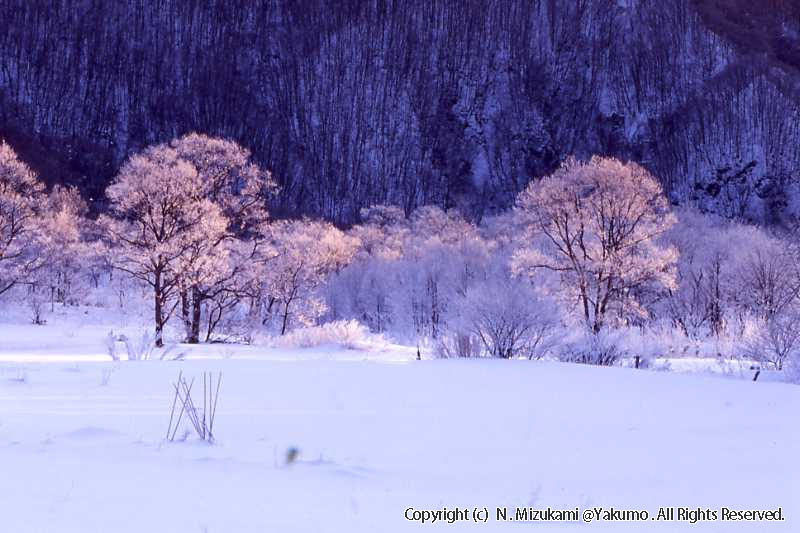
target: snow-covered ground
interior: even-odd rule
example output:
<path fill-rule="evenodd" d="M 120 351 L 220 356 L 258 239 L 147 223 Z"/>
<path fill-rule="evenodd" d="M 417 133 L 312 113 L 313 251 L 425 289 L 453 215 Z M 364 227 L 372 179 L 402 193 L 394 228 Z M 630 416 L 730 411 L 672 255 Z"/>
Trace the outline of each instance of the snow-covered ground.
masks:
<path fill-rule="evenodd" d="M 537 527 L 542 531 L 754 531 L 800 531 L 800 386 L 724 375 L 661 372 L 544 362 L 483 360 L 414 360 L 416 350 L 389 346 L 375 352 L 324 348 L 305 350 L 211 345 L 189 350 L 184 361 L 110 362 L 101 343 L 108 328 L 53 323 L 34 327 L 19 322 L 0 324 L 0 532 L 54 532 L 97 533 L 385 532 L 433 529 L 452 531 L 514 531 Z M 496 521 L 496 507 L 541 509 L 605 508 L 647 510 L 654 519 L 660 507 L 759 509 L 782 508 L 783 522 L 616 522 L 525 524 Z M 191 438 L 181 442 L 165 442 L 172 398 L 171 385 L 179 373 L 201 378 L 203 371 L 223 372 L 213 446 Z M 469 508 L 489 509 L 488 523 L 422 524 L 405 520 L 407 508 L 419 510 Z M 287 452 L 299 449 L 299 459 L 287 465 Z"/>

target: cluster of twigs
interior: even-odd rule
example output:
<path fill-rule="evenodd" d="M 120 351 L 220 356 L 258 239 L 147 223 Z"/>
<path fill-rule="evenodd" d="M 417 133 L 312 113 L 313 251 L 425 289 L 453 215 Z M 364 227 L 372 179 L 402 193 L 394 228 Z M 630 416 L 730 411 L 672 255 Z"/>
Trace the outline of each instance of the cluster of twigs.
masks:
<path fill-rule="evenodd" d="M 192 389 L 195 382 L 194 377 L 189 383 L 180 371 L 177 381 L 173 385 L 175 391 L 167 434 L 167 440 L 174 441 L 181 422 L 185 414 L 200 439 L 210 443 L 214 442 L 213 429 L 221 379 L 221 371 L 217 376 L 215 386 L 214 377 L 210 372 L 203 372 L 203 402 L 202 409 L 198 408 L 192 397 Z M 180 409 L 175 419 L 176 408 L 180 405 Z"/>

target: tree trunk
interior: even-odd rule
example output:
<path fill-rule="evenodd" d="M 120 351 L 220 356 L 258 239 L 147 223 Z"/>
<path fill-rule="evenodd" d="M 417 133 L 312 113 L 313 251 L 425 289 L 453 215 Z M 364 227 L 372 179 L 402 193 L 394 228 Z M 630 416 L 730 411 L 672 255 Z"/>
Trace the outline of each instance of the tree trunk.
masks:
<path fill-rule="evenodd" d="M 195 344 L 199 343 L 200 326 L 201 318 L 201 304 L 202 300 L 200 292 L 197 288 L 192 288 L 192 294 L 191 311 L 192 311 L 190 332 L 188 337 L 187 342 L 191 344 Z"/>
<path fill-rule="evenodd" d="M 277 299 L 273 297 L 268 297 L 268 304 L 263 318 L 261 322 L 263 326 L 264 325 L 271 321 L 272 315 L 272 309 Z"/>
<path fill-rule="evenodd" d="M 163 327 L 164 323 L 163 318 L 162 297 L 161 274 L 159 271 L 155 272 L 154 287 L 154 309 L 155 331 L 155 347 L 163 347 Z"/>
<path fill-rule="evenodd" d="M 287 327 L 288 323 L 289 309 L 289 303 L 288 301 L 285 305 L 284 309 L 283 318 L 282 322 L 281 335 L 285 335 Z"/>
<path fill-rule="evenodd" d="M 216 309 L 212 309 L 208 311 L 208 315 L 205 342 L 211 342 L 211 336 L 217 324 L 221 318 L 222 311 L 219 307 Z"/>
<path fill-rule="evenodd" d="M 190 335 L 191 327 L 190 315 L 189 306 L 190 308 L 188 290 L 181 289 L 180 293 L 181 311 L 181 318 L 184 328 L 186 335 L 186 339 L 188 339 Z"/>

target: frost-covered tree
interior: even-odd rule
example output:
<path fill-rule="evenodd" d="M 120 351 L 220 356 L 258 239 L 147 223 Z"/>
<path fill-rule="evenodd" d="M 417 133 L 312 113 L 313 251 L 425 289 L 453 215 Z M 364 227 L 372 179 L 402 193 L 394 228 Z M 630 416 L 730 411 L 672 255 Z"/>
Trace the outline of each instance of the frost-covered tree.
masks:
<path fill-rule="evenodd" d="M 356 319 L 376 332 L 383 332 L 395 328 L 402 304 L 396 290 L 401 272 L 400 264 L 410 232 L 408 221 L 402 209 L 390 206 L 375 206 L 361 210 L 362 223 L 350 229 L 348 234 L 357 240 L 358 246 L 352 262 L 347 267 L 333 275 L 326 287 L 326 297 L 329 317 L 334 320 L 345 318 Z"/>
<path fill-rule="evenodd" d="M 202 180 L 195 167 L 181 158 L 176 150 L 166 145 L 156 145 L 129 159 L 106 192 L 110 205 L 111 216 L 102 216 L 99 223 L 104 228 L 108 244 L 109 260 L 113 267 L 127 273 L 152 287 L 154 308 L 155 342 L 157 346 L 163 346 L 163 329 L 177 307 L 176 294 L 179 290 L 186 265 L 192 261 L 190 257 L 205 241 L 222 239 L 227 225 L 222 209 L 204 197 Z"/>
<path fill-rule="evenodd" d="M 125 164 L 107 192 L 111 205 L 111 216 L 102 217 L 101 222 L 106 231 L 113 266 L 145 282 L 153 288 L 156 344 L 162 345 L 163 327 L 179 306 L 186 325 L 188 342 L 199 342 L 203 302 L 218 297 L 226 299 L 215 308 L 218 315 L 230 306 L 232 285 L 243 268 L 242 251 L 251 247 L 238 241 L 262 238 L 267 217 L 266 196 L 275 188 L 270 176 L 251 163 L 248 151 L 232 142 L 196 134 L 189 134 L 168 144 L 156 145 L 133 157 Z M 219 321 L 219 315 L 209 325 Z"/>
<path fill-rule="evenodd" d="M 203 304 L 208 301 L 215 314 L 208 323 L 206 338 L 210 337 L 211 326 L 222 318 L 223 311 L 234 306 L 240 291 L 241 272 L 246 266 L 246 260 L 253 257 L 259 240 L 263 239 L 268 216 L 267 198 L 276 188 L 270 174 L 262 170 L 250 160 L 250 152 L 232 141 L 191 133 L 171 142 L 170 147 L 175 150 L 178 158 L 192 166 L 197 174 L 199 185 L 195 200 L 209 201 L 218 207 L 224 220 L 224 231 L 209 234 L 204 238 L 192 240 L 189 252 L 181 258 L 181 312 L 187 331 L 187 342 L 194 343 L 199 341 Z M 241 239 L 256 241 L 251 245 Z"/>
<path fill-rule="evenodd" d="M 42 264 L 42 258 L 37 251 L 37 245 L 42 234 L 40 215 L 45 203 L 44 187 L 32 170 L 20 160 L 12 148 L 4 142 L 0 142 L 0 294 L 4 293 L 26 278 Z"/>
<path fill-rule="evenodd" d="M 678 249 L 677 283 L 660 305 L 662 315 L 686 335 L 696 339 L 710 334 L 716 336 L 725 332 L 729 324 L 740 324 L 751 318 L 764 321 L 797 301 L 800 286 L 794 248 L 787 239 L 769 233 L 762 228 L 731 221 L 715 215 L 701 213 L 693 209 L 685 208 L 679 212 L 678 221 L 666 235 L 665 240 Z"/>
<path fill-rule="evenodd" d="M 89 226 L 86 216 L 88 209 L 76 188 L 55 186 L 48 195 L 45 209 L 41 218 L 41 234 L 38 246 L 38 252 L 44 263 L 37 273 L 36 282 L 47 290 L 51 309 L 56 302 L 63 304 L 76 303 L 75 296 L 81 285 L 88 281 L 81 278 L 97 260 L 93 244 L 87 241 Z"/>
<path fill-rule="evenodd" d="M 32 309 L 35 323 L 43 323 L 42 314 L 45 304 L 49 301 L 51 308 L 55 302 L 66 303 L 79 280 L 83 267 L 88 261 L 88 250 L 84 243 L 86 206 L 75 188 L 54 187 L 50 193 L 46 194 L 43 186 L 26 165 L 19 161 L 8 145 L 0 143 L 0 294 L 21 282 L 28 284 L 27 300 Z"/>
<path fill-rule="evenodd" d="M 571 159 L 552 175 L 530 185 L 518 196 L 515 213 L 522 228 L 522 243 L 511 264 L 516 274 L 533 274 L 540 270 L 552 271 L 560 274 L 562 292 L 579 305 L 580 315 L 592 331 L 599 332 L 606 323 L 612 310 L 624 315 L 642 313 L 640 292 L 675 287 L 674 266 L 678 256 L 674 248 L 660 244 L 659 237 L 676 222 L 659 182 L 641 166 L 608 158 L 594 157 L 586 163 Z"/>
<path fill-rule="evenodd" d="M 733 309 L 732 293 L 738 278 L 737 274 L 740 257 L 739 247 L 730 247 L 731 242 L 749 242 L 749 236 L 742 235 L 742 228 L 720 217 L 703 214 L 693 209 L 682 209 L 679 214 L 678 221 L 665 236 L 665 241 L 678 248 L 677 281 L 676 286 L 670 289 L 668 296 L 663 303 L 663 315 L 689 338 L 700 338 L 710 334 L 717 335 L 722 333 Z"/>
<path fill-rule="evenodd" d="M 211 341 L 214 334 L 224 327 L 228 334 L 248 336 L 252 319 L 257 318 L 257 309 L 253 304 L 258 300 L 259 288 L 261 281 L 261 270 L 259 262 L 272 253 L 261 241 L 246 239 L 232 239 L 226 243 L 227 260 L 221 264 L 213 284 L 202 285 L 199 290 L 199 295 L 203 304 L 203 313 L 205 324 L 203 336 L 206 342 Z M 248 310 L 243 309 L 241 314 L 234 314 L 244 299 L 251 302 Z M 199 322 L 195 307 L 193 307 L 191 326 Z"/>
<path fill-rule="evenodd" d="M 280 316 L 280 333 L 285 334 L 293 319 L 302 323 L 310 323 L 324 312 L 325 305 L 317 290 L 329 275 L 340 270 L 350 262 L 357 249 L 358 241 L 326 222 L 303 219 L 277 222 L 269 226 L 269 242 L 272 254 L 265 259 L 265 290 L 269 301 L 267 313 Z M 273 308 L 278 305 L 277 314 Z"/>
<path fill-rule="evenodd" d="M 409 237 L 410 227 L 407 219 L 402 209 L 392 206 L 379 205 L 361 210 L 362 224 L 355 226 L 351 229 L 350 234 L 358 239 L 359 243 L 358 257 L 365 258 L 370 256 L 388 259 L 395 259 L 401 257 L 404 252 L 405 243 Z"/>
<path fill-rule="evenodd" d="M 737 271 L 740 290 L 736 291 L 739 303 L 755 314 L 768 321 L 796 303 L 800 292 L 800 270 L 797 262 L 798 258 L 797 251 L 786 241 L 767 234 L 753 227 L 748 233 L 753 236 L 746 241 L 746 249 Z"/>
<path fill-rule="evenodd" d="M 176 151 L 177 157 L 193 166 L 199 175 L 202 196 L 219 205 L 225 214 L 240 231 L 252 230 L 267 219 L 268 215 L 263 202 L 276 189 L 270 173 L 262 170 L 252 161 L 250 151 L 230 140 L 212 137 L 196 133 L 191 133 L 170 142 L 169 146 Z"/>
<path fill-rule="evenodd" d="M 413 211 L 409 221 L 409 230 L 404 245 L 404 255 L 401 269 L 400 286 L 403 294 L 399 296 L 405 305 L 405 312 L 415 333 L 420 336 L 436 338 L 442 331 L 451 297 L 461 276 L 469 276 L 468 266 L 461 261 L 463 255 L 461 247 L 478 238 L 476 228 L 455 212 L 446 212 L 431 205 Z"/>
<path fill-rule="evenodd" d="M 476 227 L 454 211 L 447 212 L 432 206 L 420 208 L 406 218 L 400 209 L 378 206 L 362 212 L 363 224 L 352 229 L 350 233 L 359 238 L 360 245 L 353 263 L 332 279 L 328 291 L 329 308 L 336 318 L 355 318 L 365 323 L 374 331 L 392 331 L 395 335 L 411 340 L 421 338 L 437 339 L 446 329 L 451 305 L 457 297 L 463 297 L 468 287 L 476 281 L 485 278 L 486 266 L 493 255 L 493 243 L 482 236 Z"/>

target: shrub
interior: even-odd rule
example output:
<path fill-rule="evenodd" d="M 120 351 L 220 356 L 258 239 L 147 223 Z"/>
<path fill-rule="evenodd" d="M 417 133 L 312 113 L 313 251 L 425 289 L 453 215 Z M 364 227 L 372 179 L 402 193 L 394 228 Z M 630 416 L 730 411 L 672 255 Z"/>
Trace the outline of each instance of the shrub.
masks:
<path fill-rule="evenodd" d="M 481 357 L 482 353 L 482 346 L 479 340 L 472 334 L 460 332 L 462 333 L 444 334 L 437 339 L 434 347 L 436 356 L 440 358 L 472 358 Z"/>
<path fill-rule="evenodd" d="M 155 348 L 155 340 L 153 335 L 148 330 L 144 330 L 138 340 L 135 340 L 123 335 L 121 338 L 125 346 L 127 353 L 127 357 L 129 361 L 134 361 L 149 360 Z"/>
<path fill-rule="evenodd" d="M 527 359 L 540 358 L 550 350 L 554 341 L 554 332 L 558 322 L 554 318 L 557 314 L 555 307 L 547 300 L 540 298 L 527 281 L 515 279 L 501 278 L 480 283 L 468 289 L 465 296 L 457 302 L 456 316 L 451 327 L 455 331 L 441 343 L 441 353 L 447 356 L 473 356 L 479 350 L 487 357 L 509 359 L 522 357 Z"/>
<path fill-rule="evenodd" d="M 577 339 L 565 344 L 559 355 L 559 359 L 563 361 L 604 366 L 611 366 L 625 354 L 621 344 L 621 335 L 618 331 L 603 329 L 598 332 L 584 331 Z"/>
<path fill-rule="evenodd" d="M 769 365 L 778 370 L 782 370 L 786 362 L 800 358 L 800 322 L 796 313 L 782 312 L 774 315 L 759 325 L 746 340 L 744 345 L 745 355 L 754 360 Z"/>
<path fill-rule="evenodd" d="M 273 339 L 273 345 L 282 348 L 309 348 L 324 345 L 335 345 L 354 350 L 367 350 L 382 347 L 387 343 L 381 335 L 371 333 L 365 326 L 355 320 L 335 321 L 316 326 L 298 328 L 286 334 Z"/>
<path fill-rule="evenodd" d="M 787 381 L 794 383 L 800 384 L 800 356 L 794 355 L 796 356 L 786 362 L 786 365 L 784 370 Z"/>

